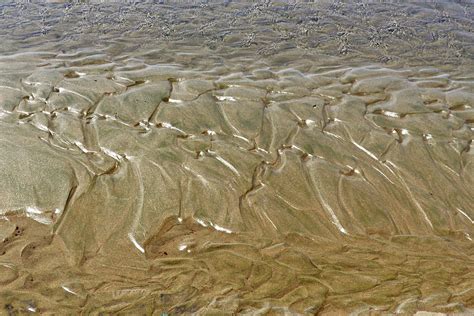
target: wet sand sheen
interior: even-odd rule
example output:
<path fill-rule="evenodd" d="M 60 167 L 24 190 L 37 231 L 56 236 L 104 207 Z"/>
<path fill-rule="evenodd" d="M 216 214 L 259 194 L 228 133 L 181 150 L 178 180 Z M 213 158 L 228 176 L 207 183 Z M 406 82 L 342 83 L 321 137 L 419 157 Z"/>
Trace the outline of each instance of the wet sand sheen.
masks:
<path fill-rule="evenodd" d="M 259 55 L 260 59 L 250 59 L 262 47 L 246 45 L 230 50 L 232 42 L 223 43 L 216 52 L 171 38 L 166 44 L 168 51 L 146 46 L 133 50 L 135 38 L 115 38 L 111 45 L 101 32 L 105 48 L 67 47 L 71 51 L 57 52 L 55 40 L 0 57 L 0 300 L 6 314 L 29 312 L 47 313 L 206 314 L 362 313 L 471 312 L 474 305 L 473 272 L 473 128 L 474 87 L 471 54 L 457 57 L 466 66 L 461 70 L 444 59 L 433 62 L 433 51 L 424 64 L 408 56 L 403 63 L 380 63 L 371 55 L 356 54 L 357 40 L 347 50 L 337 51 L 338 57 L 327 56 L 331 44 L 313 53 L 300 46 Z M 281 13 L 289 21 L 302 14 L 274 3 L 264 21 Z M 254 12 L 258 6 L 210 6 L 224 12 Z M 328 16 L 337 20 L 344 10 L 329 6 Z M 64 7 L 44 6 L 57 14 L 64 14 Z M 147 34 L 143 28 L 136 30 L 136 39 Z M 300 35 L 282 41 L 299 43 Z M 199 23 L 206 25 L 210 16 L 203 15 Z M 121 39 L 125 48 L 114 51 Z M 314 6 L 301 3 L 300 11 Z M 169 6 L 166 12 L 176 13 L 177 8 Z M 441 52 L 446 52 L 444 46 L 433 44 Z M 104 4 L 105 11 L 119 8 Z M 86 4 L 70 10 L 86 10 Z M 126 12 L 125 21 L 135 15 Z M 406 45 L 417 42 L 413 37 Z"/>

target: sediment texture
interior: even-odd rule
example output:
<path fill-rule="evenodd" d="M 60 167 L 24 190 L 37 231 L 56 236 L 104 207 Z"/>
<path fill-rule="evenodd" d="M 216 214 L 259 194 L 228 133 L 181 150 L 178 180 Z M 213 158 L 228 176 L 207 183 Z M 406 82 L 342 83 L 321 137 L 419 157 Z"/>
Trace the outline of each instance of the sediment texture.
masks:
<path fill-rule="evenodd" d="M 473 151 L 474 105 L 472 7 L 468 5 L 384 5 L 325 3 L 261 3 L 256 5 L 226 2 L 184 6 L 156 3 L 91 5 L 85 4 L 3 5 L 4 45 L 0 65 L 0 299 L 4 313 L 32 312 L 47 313 L 209 314 L 356 313 L 472 312 L 474 305 L 473 243 L 474 167 Z"/>

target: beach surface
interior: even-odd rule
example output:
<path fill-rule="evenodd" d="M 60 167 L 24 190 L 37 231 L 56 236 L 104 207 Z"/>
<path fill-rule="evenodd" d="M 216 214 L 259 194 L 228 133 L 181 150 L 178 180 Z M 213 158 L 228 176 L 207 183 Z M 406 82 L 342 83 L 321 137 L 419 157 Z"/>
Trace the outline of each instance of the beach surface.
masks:
<path fill-rule="evenodd" d="M 413 314 L 419 312 L 473 314 L 474 310 L 474 76 L 474 5 L 469 3 L 391 4 L 350 2 L 248 2 L 218 1 L 184 2 L 153 1 L 136 3 L 3 3 L 0 9 L 0 315 L 51 314 L 218 315 Z"/>

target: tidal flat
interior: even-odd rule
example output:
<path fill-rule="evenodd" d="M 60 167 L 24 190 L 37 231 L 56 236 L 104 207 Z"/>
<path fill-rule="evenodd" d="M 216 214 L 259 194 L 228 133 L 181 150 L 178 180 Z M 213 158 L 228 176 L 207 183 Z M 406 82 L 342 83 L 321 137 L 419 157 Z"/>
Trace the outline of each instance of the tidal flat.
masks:
<path fill-rule="evenodd" d="M 0 12 L 0 315 L 74 315 L 241 315 L 433 315 L 474 314 L 474 64 L 474 6 L 473 2 L 395 3 L 320 1 L 195 1 L 57 2 L 2 2 Z"/>

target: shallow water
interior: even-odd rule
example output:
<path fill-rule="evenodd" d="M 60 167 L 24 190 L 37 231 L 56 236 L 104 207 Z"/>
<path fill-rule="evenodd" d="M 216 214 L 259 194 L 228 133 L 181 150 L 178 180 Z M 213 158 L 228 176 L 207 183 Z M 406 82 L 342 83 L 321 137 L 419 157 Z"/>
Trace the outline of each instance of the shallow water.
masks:
<path fill-rule="evenodd" d="M 141 3 L 1 4 L 0 37 L 0 298 L 2 314 L 30 313 L 55 314 L 79 313 L 170 314 L 326 314 L 413 313 L 420 311 L 472 314 L 474 306 L 474 209 L 474 156 L 471 148 L 474 124 L 473 4 L 384 4 L 321 2 L 270 3 L 192 2 L 181 4 L 158 1 Z"/>

